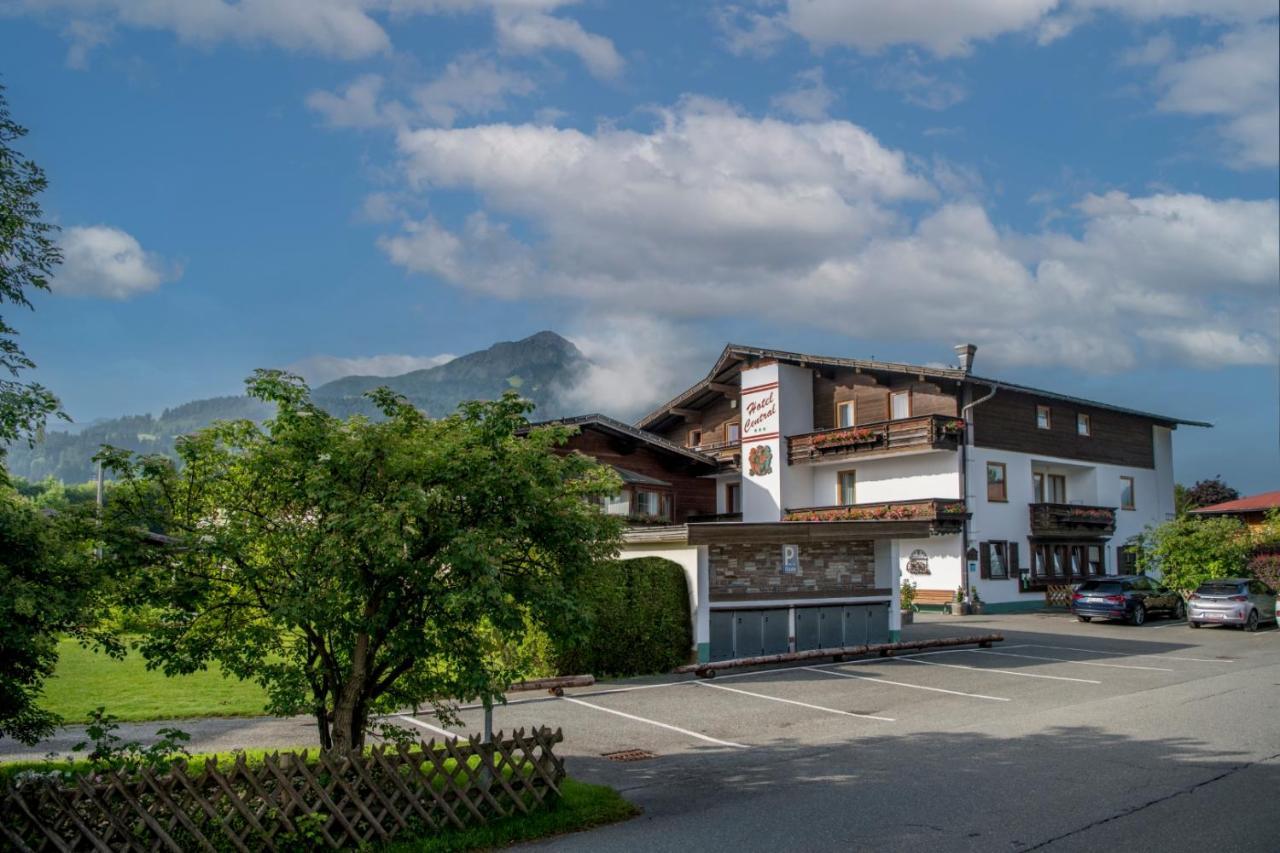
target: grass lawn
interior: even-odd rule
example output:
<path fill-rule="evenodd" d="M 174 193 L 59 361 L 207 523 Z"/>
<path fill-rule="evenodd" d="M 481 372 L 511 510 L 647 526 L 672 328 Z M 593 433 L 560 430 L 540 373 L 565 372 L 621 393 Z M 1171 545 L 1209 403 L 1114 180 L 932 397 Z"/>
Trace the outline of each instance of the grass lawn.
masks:
<path fill-rule="evenodd" d="M 589 784 L 566 778 L 561 785 L 562 797 L 556 808 L 526 816 L 508 818 L 483 827 L 450 831 L 416 840 L 397 841 L 379 848 L 385 853 L 443 853 L 500 848 L 516 843 L 570 833 L 625 820 L 639 814 L 639 810 L 609 786 Z"/>
<path fill-rule="evenodd" d="M 264 714 L 265 693 L 257 684 L 223 677 L 216 668 L 190 675 L 170 678 L 157 670 L 148 671 L 140 654 L 131 651 L 122 662 L 85 649 L 72 639 L 59 642 L 59 660 L 54 677 L 46 682 L 41 706 L 61 715 L 68 723 L 83 723 L 89 712 L 101 705 L 122 721 L 137 721 L 214 716 L 251 716 Z"/>

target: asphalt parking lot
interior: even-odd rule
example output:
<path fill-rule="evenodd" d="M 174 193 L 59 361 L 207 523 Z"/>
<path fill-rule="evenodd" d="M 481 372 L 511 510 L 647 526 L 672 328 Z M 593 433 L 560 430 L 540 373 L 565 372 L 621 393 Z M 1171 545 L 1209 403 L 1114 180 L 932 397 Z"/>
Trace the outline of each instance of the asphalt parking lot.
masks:
<path fill-rule="evenodd" d="M 905 632 L 908 639 L 1000 631 L 1007 639 L 989 650 L 972 648 L 725 674 L 712 680 L 661 678 L 569 691 L 564 698 L 522 697 L 496 711 L 497 727 L 548 725 L 564 729 L 568 770 L 580 778 L 613 784 L 646 809 L 643 817 L 625 824 L 556 840 L 544 846 L 571 850 L 800 849 L 1083 850 L 1280 849 L 1280 631 L 1251 634 L 1225 629 L 1192 630 L 1183 623 L 1154 621 L 1141 628 L 1109 623 L 1084 625 L 1057 614 L 961 618 L 927 615 Z M 629 762 L 611 761 L 606 754 L 640 749 L 655 757 Z M 465 731 L 478 731 L 482 716 L 475 709 L 464 711 Z"/>
<path fill-rule="evenodd" d="M 520 693 L 494 711 L 496 729 L 545 725 L 562 728 L 566 739 L 558 749 L 573 777 L 613 785 L 645 810 L 641 818 L 542 844 L 564 850 L 812 849 L 871 850 L 1192 850 L 1269 851 L 1280 849 L 1280 636 L 1274 628 L 1251 634 L 1224 628 L 1191 629 L 1181 622 L 1153 621 L 1139 628 L 1116 623 L 1081 624 L 1062 614 L 975 616 L 922 615 L 903 632 L 906 640 L 1000 632 L 1006 639 L 990 649 L 965 648 L 722 674 L 710 681 L 685 676 L 638 679 L 567 691 L 564 697 Z M 294 746 L 315 742 L 310 719 L 182 720 L 196 751 L 258 746 Z M 426 736 L 480 732 L 483 712 L 469 707 L 455 729 L 428 715 L 397 717 Z M 73 729 L 31 751 L 0 740 L 0 756 L 13 758 L 69 748 L 81 735 Z M 158 724 L 121 727 L 124 737 L 146 737 Z M 620 763 L 607 754 L 638 750 L 652 757 Z"/>

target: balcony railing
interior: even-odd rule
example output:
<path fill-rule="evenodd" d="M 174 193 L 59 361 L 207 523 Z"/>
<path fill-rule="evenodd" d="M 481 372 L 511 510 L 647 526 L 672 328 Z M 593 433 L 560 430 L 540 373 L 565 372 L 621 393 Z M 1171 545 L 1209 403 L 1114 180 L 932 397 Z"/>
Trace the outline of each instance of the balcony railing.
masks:
<path fill-rule="evenodd" d="M 705 523 L 728 522 L 742 522 L 743 516 L 741 512 L 735 513 L 701 514 L 687 516 L 686 522 L 690 524 Z"/>
<path fill-rule="evenodd" d="M 1114 533 L 1116 522 L 1116 508 L 1108 507 L 1053 503 L 1033 503 L 1029 505 L 1030 515 L 1030 527 L 1033 536 L 1077 536 L 1082 534 L 1093 536 L 1108 536 Z"/>
<path fill-rule="evenodd" d="M 919 449 L 957 449 L 964 426 L 963 421 L 953 417 L 937 415 L 928 415 L 825 430 L 791 436 L 788 440 L 788 460 L 790 464 L 804 464 L 879 453 Z"/>
<path fill-rule="evenodd" d="M 720 463 L 722 467 L 735 467 L 740 464 L 741 452 L 741 442 L 739 438 L 729 441 L 704 442 L 694 447 L 696 451 L 712 457 Z"/>
<path fill-rule="evenodd" d="M 785 510 L 783 520 L 789 522 L 839 522 L 926 521 L 932 523 L 939 533 L 957 531 L 969 512 L 963 500 L 930 498 L 926 499 L 848 505 L 799 508 L 789 508 Z"/>

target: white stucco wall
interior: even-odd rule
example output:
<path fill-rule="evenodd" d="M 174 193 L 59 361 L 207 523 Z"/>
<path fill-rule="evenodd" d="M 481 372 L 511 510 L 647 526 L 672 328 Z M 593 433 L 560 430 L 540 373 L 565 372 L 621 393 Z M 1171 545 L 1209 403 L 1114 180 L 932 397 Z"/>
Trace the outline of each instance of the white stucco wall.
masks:
<path fill-rule="evenodd" d="M 1171 449 L 1166 445 L 1164 452 L 1157 446 L 1157 469 L 1151 469 L 1091 463 L 978 447 L 969 447 L 969 506 L 971 513 L 970 540 L 974 545 L 987 539 L 1019 542 L 1021 568 L 1030 567 L 1031 555 L 1028 540 L 1030 533 L 1029 504 L 1035 500 L 1032 478 L 1033 468 L 1067 475 L 1067 502 L 1116 508 L 1116 531 L 1107 543 L 1105 561 L 1108 573 L 1115 573 L 1117 564 L 1117 548 L 1148 525 L 1161 523 L 1173 509 Z M 1014 601 L 1042 597 L 1042 593 L 1019 593 L 1016 580 L 980 581 L 979 590 L 983 598 L 991 602 Z M 986 465 L 988 461 L 1005 463 L 1008 501 L 1004 503 L 988 501 L 986 487 Z M 1120 509 L 1121 476 L 1133 476 L 1135 488 L 1135 510 Z"/>
<path fill-rule="evenodd" d="M 954 591 L 962 582 L 963 565 L 962 552 L 962 537 L 957 535 L 897 540 L 897 576 L 890 585 L 897 590 L 903 578 L 913 580 L 919 589 Z M 908 572 L 907 566 L 911 553 L 916 550 L 922 550 L 927 554 L 929 574 L 921 575 Z"/>
<path fill-rule="evenodd" d="M 826 506 L 838 503 L 838 472 L 852 469 L 856 471 L 856 503 L 867 503 L 928 498 L 960 498 L 959 454 L 955 451 L 932 451 L 918 454 L 900 454 L 878 459 L 852 459 L 841 462 L 807 466 L 814 473 L 808 503 L 797 505 Z"/>
<path fill-rule="evenodd" d="M 742 393 L 739 408 L 742 420 L 742 493 L 744 522 L 775 522 L 781 518 L 781 470 L 785 463 L 781 436 L 760 440 L 752 440 L 753 433 L 773 434 L 779 431 L 780 411 L 759 429 L 754 428 L 752 404 L 763 399 L 768 391 L 753 392 L 749 389 L 763 388 L 779 381 L 779 365 L 775 363 L 743 370 L 741 376 Z M 768 474 L 750 475 L 750 455 L 752 450 L 760 446 L 768 447 L 772 452 L 771 470 Z M 775 402 L 781 398 L 777 388 L 772 391 Z"/>

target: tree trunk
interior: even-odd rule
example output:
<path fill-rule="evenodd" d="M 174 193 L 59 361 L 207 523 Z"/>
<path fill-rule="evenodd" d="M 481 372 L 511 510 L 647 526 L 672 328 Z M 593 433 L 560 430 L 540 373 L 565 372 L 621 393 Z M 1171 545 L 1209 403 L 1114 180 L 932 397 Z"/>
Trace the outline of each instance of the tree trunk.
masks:
<path fill-rule="evenodd" d="M 334 706 L 330 719 L 330 734 L 334 750 L 350 751 L 363 749 L 368 712 L 369 665 L 368 654 L 369 638 L 367 634 L 358 634 L 353 651 L 350 674 L 346 682 L 334 691 Z"/>

